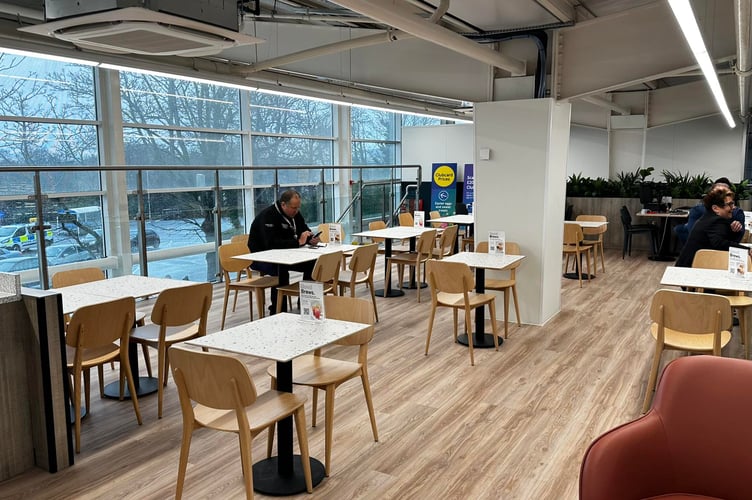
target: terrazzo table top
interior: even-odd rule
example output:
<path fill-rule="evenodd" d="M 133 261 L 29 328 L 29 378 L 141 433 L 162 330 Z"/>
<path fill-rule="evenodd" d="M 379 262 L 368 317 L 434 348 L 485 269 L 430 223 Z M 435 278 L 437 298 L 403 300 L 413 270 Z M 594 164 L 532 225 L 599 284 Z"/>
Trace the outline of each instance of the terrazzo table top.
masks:
<path fill-rule="evenodd" d="M 673 286 L 698 287 L 712 289 L 741 291 L 746 292 L 752 292 L 752 273 L 747 273 L 746 278 L 734 277 L 726 270 L 675 267 L 671 266 L 666 268 L 660 282 L 661 285 Z"/>
<path fill-rule="evenodd" d="M 20 275 L 9 273 L 0 273 L 0 303 L 9 303 L 21 300 L 20 287 L 21 289 L 20 279 Z"/>
<path fill-rule="evenodd" d="M 353 234 L 353 236 L 370 237 L 397 239 L 404 239 L 418 236 L 426 231 L 435 230 L 435 228 L 421 228 L 405 226 L 397 226 L 395 227 L 390 227 L 381 229 L 358 232 Z"/>
<path fill-rule="evenodd" d="M 458 215 L 454 215 L 436 218 L 429 221 L 430 222 L 449 223 L 463 225 L 469 225 L 474 224 L 474 215 L 466 215 L 460 214 Z"/>
<path fill-rule="evenodd" d="M 484 253 L 468 252 L 460 252 L 442 259 L 450 262 L 459 262 L 464 263 L 471 267 L 477 268 L 502 270 L 515 263 L 525 258 L 525 256 L 519 255 L 505 255 Z"/>
<path fill-rule="evenodd" d="M 156 295 L 166 289 L 192 285 L 197 283 L 191 281 L 133 275 L 127 275 L 65 287 L 50 289 L 61 294 L 63 299 L 63 312 L 67 314 L 73 312 L 80 307 L 99 303 L 123 297 L 141 298 Z"/>
<path fill-rule="evenodd" d="M 319 322 L 307 321 L 297 314 L 280 313 L 185 342 L 190 345 L 210 348 L 282 362 L 286 362 L 365 329 L 370 325 L 330 319 Z"/>

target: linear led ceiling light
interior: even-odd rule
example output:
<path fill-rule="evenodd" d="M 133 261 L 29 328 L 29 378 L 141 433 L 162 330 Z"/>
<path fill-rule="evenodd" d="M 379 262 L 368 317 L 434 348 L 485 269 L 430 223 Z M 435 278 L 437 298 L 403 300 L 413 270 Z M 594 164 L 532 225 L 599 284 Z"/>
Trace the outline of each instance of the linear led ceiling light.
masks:
<path fill-rule="evenodd" d="M 669 3 L 686 40 L 692 51 L 696 60 L 700 67 L 704 75 L 717 104 L 717 105 L 727 122 L 730 128 L 734 128 L 736 125 L 727 104 L 716 73 L 715 67 L 712 62 L 706 48 L 695 17 L 690 4 L 689 0 L 669 0 Z"/>

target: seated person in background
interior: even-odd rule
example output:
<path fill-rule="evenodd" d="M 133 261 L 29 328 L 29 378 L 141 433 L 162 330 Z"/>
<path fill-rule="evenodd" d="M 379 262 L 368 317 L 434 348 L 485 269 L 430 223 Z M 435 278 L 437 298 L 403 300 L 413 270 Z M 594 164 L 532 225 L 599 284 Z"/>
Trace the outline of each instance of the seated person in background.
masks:
<path fill-rule="evenodd" d="M 317 245 L 319 240 L 306 224 L 303 217 L 300 213 L 301 199 L 300 195 L 297 191 L 290 189 L 282 193 L 279 200 L 259 213 L 252 222 L 249 234 L 248 246 L 251 253 L 272 249 L 298 248 L 306 244 Z M 302 272 L 304 280 L 312 280 L 311 275 L 315 262 L 307 262 L 292 266 L 280 266 L 280 273 L 287 273 L 286 277 L 289 281 L 289 269 Z M 279 267 L 275 264 L 253 261 L 251 268 L 265 274 L 277 276 Z M 277 290 L 274 286 L 271 291 L 271 304 L 269 308 L 272 315 L 276 312 Z M 286 304 L 282 303 L 282 310 L 286 312 Z"/>
<path fill-rule="evenodd" d="M 704 214 L 706 210 L 705 206 L 702 202 L 692 208 L 689 212 L 687 223 L 675 226 L 674 233 L 682 244 L 685 244 L 694 225 Z M 745 218 L 743 210 L 738 207 L 733 207 L 731 227 L 733 233 L 732 238 L 737 243 L 741 241 L 745 233 Z M 728 178 L 723 177 L 716 180 L 710 189 L 720 184 L 726 186 L 729 190 L 732 184 Z"/>
<path fill-rule="evenodd" d="M 735 205 L 734 200 L 734 194 L 725 184 L 714 184 L 703 198 L 706 213 L 695 223 L 683 248 L 676 262 L 676 267 L 691 267 L 696 252 L 701 249 L 710 249 L 727 251 L 731 246 L 745 248 L 734 239 L 734 233 L 731 228 L 733 209 Z"/>

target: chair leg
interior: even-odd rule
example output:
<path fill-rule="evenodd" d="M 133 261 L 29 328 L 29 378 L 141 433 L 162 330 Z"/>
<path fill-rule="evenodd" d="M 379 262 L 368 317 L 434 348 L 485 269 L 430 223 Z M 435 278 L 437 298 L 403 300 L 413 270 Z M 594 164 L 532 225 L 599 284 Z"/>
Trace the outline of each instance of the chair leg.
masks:
<path fill-rule="evenodd" d="M 318 398 L 318 388 L 312 386 L 312 418 L 311 416 L 312 427 L 317 427 L 317 420 Z"/>
<path fill-rule="evenodd" d="M 458 309 L 456 308 L 452 308 L 453 314 L 453 328 L 454 342 L 458 344 Z M 464 333 L 466 334 L 469 332 L 465 331 Z"/>
<path fill-rule="evenodd" d="M 471 366 L 474 366 L 474 356 L 473 337 L 472 333 L 470 315 L 471 317 L 470 311 L 466 309 L 464 314 L 465 318 L 465 326 L 467 333 L 469 351 Z"/>
<path fill-rule="evenodd" d="M 363 387 L 370 419 L 374 441 L 378 443 L 378 433 L 374 410 L 373 405 L 372 397 L 368 375 L 366 366 L 364 365 L 362 369 L 361 376 L 361 380 Z"/>
<path fill-rule="evenodd" d="M 223 310 L 222 315 L 222 319 L 221 323 L 220 330 L 224 329 L 226 314 L 229 296 L 229 290 L 226 290 L 224 296 Z"/>
<path fill-rule="evenodd" d="M 325 474 L 328 478 L 330 474 L 331 458 L 331 451 L 333 431 L 334 403 L 335 386 L 333 384 L 325 387 L 325 401 L 326 399 L 325 408 Z"/>
<path fill-rule="evenodd" d="M 428 329 L 426 341 L 425 354 L 427 357 L 429 348 L 432 331 L 436 310 L 436 306 L 437 305 L 433 304 L 431 312 L 429 319 Z M 456 338 L 456 325 L 455 327 L 455 340 Z"/>
<path fill-rule="evenodd" d="M 746 312 L 748 308 L 740 308 L 736 310 L 739 319 L 739 323 L 740 335 L 741 341 L 744 346 L 744 353 L 745 359 L 748 359 L 749 351 L 749 346 L 747 329 L 746 320 Z"/>
<path fill-rule="evenodd" d="M 374 308 L 374 313 L 376 322 L 378 322 L 379 321 L 376 301 L 375 295 L 374 284 L 372 280 L 366 283 L 370 291 L 372 301 Z M 353 291 L 353 297 L 354 295 L 354 289 Z"/>
<path fill-rule="evenodd" d="M 162 419 L 163 398 L 164 386 L 163 381 L 165 380 L 166 360 L 166 347 L 163 342 L 160 342 L 158 348 L 158 380 L 157 384 L 158 390 L 158 418 Z"/>
<path fill-rule="evenodd" d="M 179 459 L 179 467 L 176 485 L 176 489 L 175 500 L 181 500 L 183 489 L 186 472 L 189 453 L 192 435 L 193 425 L 193 421 L 187 422 L 184 417 L 180 454 Z"/>
<path fill-rule="evenodd" d="M 658 345 L 656 341 L 656 348 L 649 378 L 646 388 L 646 392 L 642 412 L 644 414 L 649 410 L 652 400 L 657 380 L 658 372 L 660 364 L 661 356 L 663 349 L 663 345 Z"/>
<path fill-rule="evenodd" d="M 298 440 L 306 485 L 306 489 L 308 493 L 312 493 L 313 489 L 309 455 L 308 440 L 305 419 L 304 406 L 301 406 L 298 411 L 295 412 L 295 421 Z"/>
<path fill-rule="evenodd" d="M 582 266 L 581 261 L 580 254 L 581 253 L 577 252 L 576 257 L 580 263 L 578 267 L 577 272 L 579 280 L 579 285 L 581 289 L 582 287 Z"/>
<path fill-rule="evenodd" d="M 277 298 L 276 309 L 276 313 L 279 314 L 282 312 L 282 301 L 286 300 L 286 294 L 280 290 L 278 288 L 277 291 Z"/>
<path fill-rule="evenodd" d="M 90 369 L 83 370 L 83 376 L 85 396 L 85 406 L 89 412 L 91 407 L 90 402 Z"/>
<path fill-rule="evenodd" d="M 504 309 L 504 338 L 507 339 L 508 337 L 508 319 L 509 311 L 510 287 L 506 287 L 503 291 Z"/>
<path fill-rule="evenodd" d="M 81 381 L 82 373 L 74 373 L 74 389 L 73 394 L 74 412 L 75 452 L 80 454 L 81 419 Z M 87 407 L 87 413 L 91 409 Z"/>
<path fill-rule="evenodd" d="M 513 301 L 514 302 L 516 318 L 518 327 L 521 327 L 521 322 L 519 309 L 518 302 L 516 287 L 516 284 L 515 284 L 511 286 Z"/>
<path fill-rule="evenodd" d="M 253 481 L 252 458 L 252 454 L 251 450 L 252 446 L 252 437 L 249 429 L 242 429 L 238 434 L 242 469 L 243 473 L 243 477 L 246 494 L 246 499 L 249 500 L 253 498 Z"/>
<path fill-rule="evenodd" d="M 144 344 L 142 344 L 142 350 L 144 361 L 147 371 L 148 376 L 152 378 L 153 374 L 150 359 L 149 350 L 148 345 Z"/>
<path fill-rule="evenodd" d="M 130 391 L 132 404 L 136 415 L 138 424 L 142 426 L 142 419 L 138 402 L 138 398 L 135 386 L 133 373 L 132 373 L 128 358 L 127 353 L 123 353 L 120 359 L 120 370 L 125 372 L 125 377 L 128 383 L 129 391 Z M 161 419 L 161 412 L 160 417 Z"/>
<path fill-rule="evenodd" d="M 265 313 L 264 309 L 265 305 L 265 290 L 262 288 L 256 288 L 255 291 L 258 316 L 259 318 L 263 318 Z"/>
<path fill-rule="evenodd" d="M 494 342 L 495 350 L 498 351 L 498 339 L 496 315 L 495 306 L 495 300 L 492 300 L 489 304 L 489 310 L 491 322 L 492 332 Z"/>

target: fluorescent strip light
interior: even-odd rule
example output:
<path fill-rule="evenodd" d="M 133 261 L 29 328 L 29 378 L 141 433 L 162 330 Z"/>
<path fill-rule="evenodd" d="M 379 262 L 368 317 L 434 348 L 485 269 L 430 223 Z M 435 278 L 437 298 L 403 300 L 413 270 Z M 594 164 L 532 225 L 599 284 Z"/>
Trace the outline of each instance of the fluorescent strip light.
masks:
<path fill-rule="evenodd" d="M 428 111 L 423 113 L 403 110 L 398 110 L 375 106 L 359 104 L 354 104 L 351 106 L 379 111 L 398 114 L 419 116 L 422 117 L 456 122 L 457 123 L 472 123 L 472 121 L 470 120 L 458 117 L 449 117 L 444 115 L 432 114 Z"/>
<path fill-rule="evenodd" d="M 717 73 L 706 48 L 695 17 L 690 4 L 689 0 L 669 0 L 673 13 L 693 54 L 703 73 L 709 86 L 717 105 L 727 122 L 730 128 L 735 128 L 736 125 L 727 104 L 717 76 Z"/>
<path fill-rule="evenodd" d="M 56 61 L 60 62 L 71 63 L 89 66 L 99 66 L 98 62 L 91 61 L 80 59 L 38 52 L 34 52 L 4 47 L 0 47 L 0 52 L 19 56 Z"/>
<path fill-rule="evenodd" d="M 151 70 L 129 67 L 106 63 L 102 63 L 98 65 L 102 68 L 124 72 L 130 72 L 173 79 L 177 79 L 199 83 L 227 87 L 242 90 L 256 90 L 255 87 L 248 85 L 244 85 L 204 78 L 162 72 Z"/>
<path fill-rule="evenodd" d="M 331 104 L 349 106 L 352 104 L 345 100 L 330 99 L 302 94 L 297 94 L 290 92 L 260 88 L 255 89 L 255 91 L 260 93 L 295 98 L 304 100 L 308 100 Z"/>

